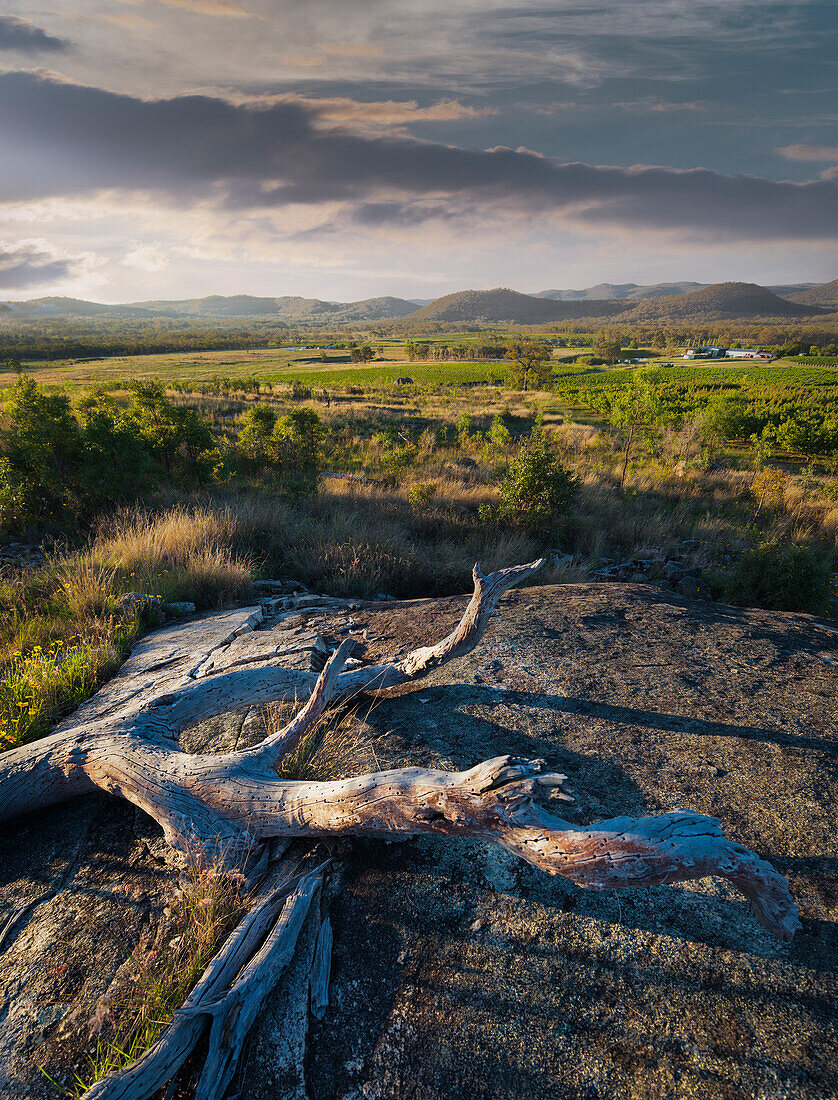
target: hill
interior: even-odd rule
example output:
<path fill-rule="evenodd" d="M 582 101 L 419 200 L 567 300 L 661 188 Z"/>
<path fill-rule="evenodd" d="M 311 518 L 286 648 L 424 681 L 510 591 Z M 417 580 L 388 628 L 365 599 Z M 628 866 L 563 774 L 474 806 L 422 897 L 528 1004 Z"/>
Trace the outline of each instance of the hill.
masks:
<path fill-rule="evenodd" d="M 569 289 L 554 289 L 538 292 L 534 297 L 549 299 L 554 301 L 627 300 L 637 301 L 652 298 L 675 296 L 701 288 L 707 285 L 695 282 L 676 282 L 648 285 L 640 285 L 632 283 L 621 284 L 601 283 L 591 287 L 579 290 Z"/>
<path fill-rule="evenodd" d="M 711 321 L 813 316 L 825 312 L 817 307 L 793 303 L 756 284 L 739 282 L 726 282 L 711 285 L 695 291 L 677 296 L 638 303 L 625 319 L 632 321 Z"/>
<path fill-rule="evenodd" d="M 560 301 L 601 300 L 621 300 L 638 301 L 676 296 L 705 288 L 711 285 L 695 282 L 684 281 L 682 282 L 669 282 L 647 285 L 640 285 L 632 283 L 620 284 L 603 283 L 581 290 L 565 289 L 567 290 L 554 289 L 538 292 L 532 296 Z M 770 286 L 766 288 L 775 294 L 795 300 L 795 295 L 808 290 L 817 284 L 804 283 L 787 285 Z"/>
<path fill-rule="evenodd" d="M 829 282 L 806 290 L 793 292 L 785 296 L 797 304 L 821 307 L 838 310 L 838 278 Z"/>
<path fill-rule="evenodd" d="M 342 321 L 347 320 L 376 320 L 400 317 L 415 311 L 415 303 L 392 297 L 379 297 L 348 303 L 334 302 L 297 296 L 263 297 L 245 295 L 229 296 L 216 295 L 200 299 L 177 301 L 159 301 L 136 303 L 139 307 L 174 316 L 208 317 L 217 318 L 272 316 L 282 319 Z"/>
<path fill-rule="evenodd" d="M 74 318 L 107 317 L 128 319 L 133 318 L 152 318 L 156 315 L 155 311 L 141 304 L 105 304 L 61 296 L 48 296 L 22 301 L 1 303 L 8 312 L 9 320 L 17 317 L 29 319 L 63 317 Z"/>
<path fill-rule="evenodd" d="M 410 315 L 409 320 L 455 322 L 506 322 L 522 324 L 535 324 L 581 317 L 607 316 L 625 311 L 628 307 L 624 302 L 560 302 L 524 294 L 505 288 L 483 291 L 462 291 L 444 296 Z"/>
<path fill-rule="evenodd" d="M 215 320 L 251 317 L 274 317 L 279 320 L 344 323 L 399 318 L 415 311 L 416 303 L 393 297 L 378 297 L 350 303 L 331 302 L 294 296 L 272 298 L 246 295 L 224 296 L 215 295 L 197 299 L 159 300 L 119 304 L 105 304 L 64 297 L 47 297 L 18 302 L 0 303 L 9 312 L 9 316 L 31 319 L 51 317 L 79 318 L 88 317 L 142 319 L 159 317 Z"/>

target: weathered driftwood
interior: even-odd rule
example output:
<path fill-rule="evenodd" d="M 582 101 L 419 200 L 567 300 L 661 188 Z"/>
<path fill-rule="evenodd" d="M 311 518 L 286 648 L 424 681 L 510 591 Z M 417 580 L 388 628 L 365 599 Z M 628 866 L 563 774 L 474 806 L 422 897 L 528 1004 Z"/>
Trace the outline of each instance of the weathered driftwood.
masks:
<path fill-rule="evenodd" d="M 323 921 L 319 931 L 309 980 L 310 1000 L 310 1010 L 313 1017 L 318 1020 L 323 1018 L 329 1003 L 328 991 L 330 978 L 333 942 L 333 932 L 330 918 L 327 916 Z"/>
<path fill-rule="evenodd" d="M 278 761 L 295 748 L 333 699 L 403 685 L 476 647 L 501 594 L 542 567 L 541 561 L 484 576 L 475 566 L 473 596 L 458 626 L 440 643 L 416 649 L 399 661 L 342 671 L 353 644 L 348 640 L 332 655 L 320 675 L 270 664 L 211 675 L 199 668 L 176 690 L 148 701 L 129 700 L 95 723 L 74 726 L 0 757 L 0 821 L 99 789 L 126 798 L 159 822 L 169 843 L 185 851 L 225 852 L 232 863 L 263 867 L 267 840 L 369 836 L 404 838 L 420 833 L 472 837 L 496 843 L 541 869 L 592 889 L 670 883 L 712 875 L 725 878 L 745 894 L 761 924 L 776 935 L 789 940 L 801 925 L 786 881 L 755 854 L 725 838 L 716 820 L 684 811 L 639 819 L 619 818 L 580 828 L 556 817 L 533 800 L 547 791 L 564 800 L 564 776 L 547 772 L 543 761 L 500 756 L 459 773 L 408 767 L 331 782 L 288 781 L 277 778 Z M 216 958 L 159 1044 L 118 1078 L 100 1082 L 89 1096 L 140 1100 L 172 1077 L 212 1016 L 208 1069 L 198 1095 L 207 1096 L 234 1067 L 244 1036 L 299 929 L 305 892 L 300 886 L 269 933 L 281 903 L 276 893 L 259 902 Z M 306 705 L 286 727 L 250 749 L 221 755 L 186 754 L 177 745 L 184 728 L 238 707 L 308 696 Z"/>

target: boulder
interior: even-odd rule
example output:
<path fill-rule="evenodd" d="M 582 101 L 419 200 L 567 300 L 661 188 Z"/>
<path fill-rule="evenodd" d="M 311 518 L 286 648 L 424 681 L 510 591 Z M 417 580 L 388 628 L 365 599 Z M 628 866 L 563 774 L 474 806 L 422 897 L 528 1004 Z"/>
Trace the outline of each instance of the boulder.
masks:
<path fill-rule="evenodd" d="M 177 618 L 187 616 L 195 613 L 197 609 L 194 603 L 186 601 L 178 601 L 180 602 L 166 603 L 164 607 L 165 614 L 169 617 Z"/>
<path fill-rule="evenodd" d="M 576 800 L 557 809 L 571 824 L 684 807 L 720 818 L 728 835 L 769 858 L 788 879 L 802 910 L 803 929 L 789 945 L 764 934 L 741 895 L 717 880 L 631 891 L 587 892 L 543 874 L 477 841 L 429 837 L 396 845 L 377 839 L 330 847 L 338 884 L 329 904 L 335 943 L 328 1006 L 322 1020 L 306 1019 L 305 985 L 293 985 L 310 964 L 315 927 L 306 929 L 290 981 L 278 988 L 252 1033 L 252 1054 L 237 1083 L 239 1100 L 396 1100 L 400 1097 L 539 1100 L 753 1097 L 819 1100 L 838 1094 L 838 1018 L 835 1013 L 838 904 L 833 875 L 838 782 L 831 764 L 838 746 L 838 633 L 833 624 L 808 616 L 688 602 L 658 588 L 613 583 L 530 587 L 505 595 L 478 649 L 360 712 L 381 767 L 415 761 L 419 766 L 464 767 L 501 752 L 540 757 L 569 776 Z M 49 1100 L 57 1094 L 37 1066 L 67 1084 L 91 1045 L 87 1022 L 140 937 L 154 933 L 173 865 L 157 825 L 128 804 L 98 794 L 20 820 L 0 829 L 0 921 L 30 902 L 0 943 L 0 1098 Z M 255 608 L 176 623 L 142 640 L 121 672 L 86 706 L 92 716 L 117 706 L 135 690 L 165 693 L 169 670 L 205 651 L 214 670 L 258 660 L 315 668 L 322 659 L 317 635 L 340 637 L 347 615 L 325 600 L 261 630 L 248 630 Z M 352 611 L 352 633 L 366 632 L 370 662 L 447 634 L 466 605 L 460 597 L 390 604 L 365 603 Z M 260 735 L 250 708 L 186 731 L 182 747 L 191 752 L 226 752 Z"/>

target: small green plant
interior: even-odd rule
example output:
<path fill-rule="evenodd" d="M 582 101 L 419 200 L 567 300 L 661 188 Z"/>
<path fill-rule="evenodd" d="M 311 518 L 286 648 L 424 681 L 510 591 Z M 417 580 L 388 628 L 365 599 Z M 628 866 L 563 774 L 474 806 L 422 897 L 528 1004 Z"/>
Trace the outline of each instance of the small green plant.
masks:
<path fill-rule="evenodd" d="M 0 683 L 0 750 L 19 746 L 46 734 L 57 719 L 72 710 L 92 694 L 103 680 L 116 670 L 124 657 L 133 632 L 127 629 L 114 636 L 114 642 L 95 645 L 82 642 L 68 646 L 56 640 L 46 650 L 38 644 L 27 654 L 15 653 Z"/>
<path fill-rule="evenodd" d="M 432 502 L 436 495 L 438 486 L 433 482 L 423 482 L 412 485 L 408 491 L 408 499 L 411 505 L 415 507 L 420 508 Z"/>
<path fill-rule="evenodd" d="M 828 556 L 809 547 L 775 542 L 767 542 L 744 553 L 727 578 L 726 597 L 729 602 L 742 606 L 751 606 L 780 611 L 797 611 L 819 614 L 828 613 L 835 598 Z"/>
<path fill-rule="evenodd" d="M 384 450 L 382 457 L 382 463 L 387 471 L 393 473 L 410 468 L 415 465 L 418 457 L 418 447 L 410 442 L 405 444 L 391 446 Z"/>
<path fill-rule="evenodd" d="M 497 512 L 500 519 L 510 525 L 520 527 L 532 534 L 542 537 L 549 536 L 557 521 L 571 511 L 576 497 L 576 486 L 573 477 L 561 464 L 544 430 L 535 429 L 521 447 L 500 487 L 500 501 Z M 485 522 L 490 517 L 481 515 Z"/>
<path fill-rule="evenodd" d="M 500 414 L 495 414 L 492 421 L 488 438 L 493 447 L 500 450 L 507 448 L 511 441 L 511 434 L 502 417 Z"/>

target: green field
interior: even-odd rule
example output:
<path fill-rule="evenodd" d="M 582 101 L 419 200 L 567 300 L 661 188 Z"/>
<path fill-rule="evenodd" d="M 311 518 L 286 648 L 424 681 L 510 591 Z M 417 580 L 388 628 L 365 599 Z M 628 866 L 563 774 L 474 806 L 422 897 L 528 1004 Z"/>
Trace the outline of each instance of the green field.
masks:
<path fill-rule="evenodd" d="M 399 377 L 410 377 L 418 386 L 496 384 L 507 376 L 503 361 L 407 361 L 403 342 L 376 342 L 378 358 L 370 364 L 352 364 L 346 350 L 325 350 L 327 361 L 322 362 L 320 350 L 295 350 L 283 348 L 231 351 L 178 352 L 129 356 L 117 356 L 61 361 L 35 361 L 26 364 L 27 370 L 39 384 L 75 391 L 93 385 L 109 385 L 116 388 L 138 380 L 157 378 L 163 381 L 198 385 L 223 378 L 234 380 L 254 377 L 265 383 L 299 382 L 304 385 L 328 387 L 393 385 Z M 588 366 L 556 362 L 555 374 L 568 375 L 591 370 Z M 0 388 L 12 385 L 16 377 L 10 370 L 0 371 Z M 591 352 L 587 348 L 561 349 L 562 356 Z M 440 337 L 431 342 L 445 344 L 446 338 Z M 457 343 L 469 342 L 458 336 Z"/>

